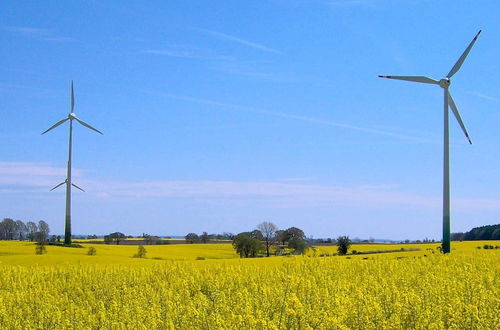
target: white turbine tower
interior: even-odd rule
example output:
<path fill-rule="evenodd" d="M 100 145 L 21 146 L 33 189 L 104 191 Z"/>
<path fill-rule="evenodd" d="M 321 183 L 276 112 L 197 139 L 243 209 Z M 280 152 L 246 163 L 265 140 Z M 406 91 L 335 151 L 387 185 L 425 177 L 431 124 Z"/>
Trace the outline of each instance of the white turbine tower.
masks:
<path fill-rule="evenodd" d="M 442 247 L 444 253 L 450 253 L 450 193 L 449 170 L 449 112 L 448 108 L 450 107 L 454 115 L 468 140 L 471 145 L 472 143 L 468 133 L 464 125 L 454 101 L 449 91 L 450 79 L 461 67 L 482 30 L 480 30 L 473 39 L 455 64 L 447 75 L 439 81 L 423 76 L 385 76 L 379 75 L 379 77 L 384 78 L 403 80 L 422 83 L 433 84 L 440 86 L 444 91 L 444 147 L 443 170 L 443 243 Z"/>
<path fill-rule="evenodd" d="M 71 244 L 71 188 L 72 186 L 82 191 L 84 190 L 72 183 L 71 173 L 72 167 L 72 142 L 73 120 L 75 120 L 82 125 L 100 134 L 104 134 L 103 133 L 81 120 L 77 118 L 74 112 L 74 100 L 73 81 L 71 81 L 71 95 L 70 104 L 71 110 L 67 117 L 67 118 L 61 120 L 42 133 L 42 135 L 55 128 L 60 125 L 69 120 L 69 147 L 67 169 L 67 175 L 66 180 L 52 188 L 51 191 L 55 189 L 64 184 L 66 184 L 66 198 L 65 221 L 65 236 L 64 243 L 67 245 Z"/>

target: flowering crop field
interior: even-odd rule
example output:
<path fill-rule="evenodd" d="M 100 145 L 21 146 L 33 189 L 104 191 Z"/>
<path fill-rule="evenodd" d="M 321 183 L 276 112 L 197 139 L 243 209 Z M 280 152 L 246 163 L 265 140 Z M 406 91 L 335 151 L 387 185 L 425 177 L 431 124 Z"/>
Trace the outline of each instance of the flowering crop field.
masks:
<path fill-rule="evenodd" d="M 419 247 L 421 251 L 338 257 L 323 257 L 305 256 L 239 259 L 229 244 L 146 246 L 148 259 L 130 258 L 137 250 L 137 246 L 85 245 L 95 247 L 97 255 L 86 256 L 87 249 L 48 246 L 46 255 L 35 255 L 33 243 L 13 242 L 0 242 L 0 329 L 32 328 L 191 329 L 347 329 L 497 329 L 500 322 L 500 249 L 476 249 L 485 244 L 500 245 L 497 241 L 452 243 L 452 255 L 437 254 L 436 244 L 400 245 L 395 247 Z M 359 251 L 382 250 L 384 245 L 356 245 L 352 248 Z M 318 247 L 323 251 L 333 252 L 333 247 Z"/>

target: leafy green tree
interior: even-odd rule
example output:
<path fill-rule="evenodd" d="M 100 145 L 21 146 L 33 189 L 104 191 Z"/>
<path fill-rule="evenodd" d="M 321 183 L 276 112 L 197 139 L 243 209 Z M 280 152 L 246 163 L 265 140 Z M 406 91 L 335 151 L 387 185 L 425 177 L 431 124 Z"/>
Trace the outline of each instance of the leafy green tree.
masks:
<path fill-rule="evenodd" d="M 294 250 L 294 253 L 299 254 L 304 254 L 308 247 L 307 248 L 307 244 L 304 239 L 303 239 L 299 237 L 295 237 L 291 239 L 290 239 L 288 243 L 288 247 Z"/>
<path fill-rule="evenodd" d="M 295 253 L 299 253 L 303 254 L 307 248 L 307 244 L 305 239 L 306 237 L 304 231 L 296 227 L 291 227 L 285 230 L 280 230 L 276 231 L 276 240 L 283 245 L 288 245 L 288 247 L 293 249 Z"/>
<path fill-rule="evenodd" d="M 203 232 L 201 236 L 200 237 L 200 241 L 203 243 L 208 243 L 208 241 L 209 241 L 211 237 L 210 236 L 207 232 Z"/>
<path fill-rule="evenodd" d="M 188 233 L 185 237 L 186 243 L 193 244 L 193 243 L 197 243 L 199 240 L 199 236 L 195 233 Z"/>
<path fill-rule="evenodd" d="M 104 236 L 104 241 L 107 245 L 108 243 L 115 242 L 118 246 L 120 242 L 126 239 L 126 235 L 120 232 L 115 232 L 108 235 Z"/>
<path fill-rule="evenodd" d="M 291 227 L 287 229 L 286 229 L 284 233 L 283 232 L 284 238 L 284 242 L 288 242 L 293 239 L 295 238 L 299 238 L 303 240 L 305 240 L 305 232 L 300 229 L 296 227 Z"/>
<path fill-rule="evenodd" d="M 491 239 L 494 240 L 500 240 L 500 228 L 496 228 L 498 229 L 495 229 L 492 233 Z"/>
<path fill-rule="evenodd" d="M 249 233 L 252 238 L 260 240 L 263 240 L 264 237 L 261 231 L 257 229 L 253 230 L 253 231 Z"/>
<path fill-rule="evenodd" d="M 161 241 L 161 239 L 157 236 L 147 234 L 143 234 L 142 237 L 146 244 L 151 245 L 157 243 L 159 241 Z"/>
<path fill-rule="evenodd" d="M 276 239 L 279 244 L 284 245 L 286 244 L 286 239 L 285 230 L 277 230 L 275 236 L 276 234 Z"/>
<path fill-rule="evenodd" d="M 223 232 L 222 235 L 222 239 L 229 240 L 231 240 L 236 236 L 232 233 L 228 232 Z"/>
<path fill-rule="evenodd" d="M 232 245 L 241 258 L 246 258 L 255 257 L 259 251 L 261 251 L 263 247 L 262 242 L 258 239 L 252 237 L 250 233 L 245 232 L 239 234 L 234 237 Z"/>
<path fill-rule="evenodd" d="M 346 255 L 352 243 L 351 242 L 350 238 L 347 236 L 339 236 L 337 239 L 337 247 L 339 255 Z"/>

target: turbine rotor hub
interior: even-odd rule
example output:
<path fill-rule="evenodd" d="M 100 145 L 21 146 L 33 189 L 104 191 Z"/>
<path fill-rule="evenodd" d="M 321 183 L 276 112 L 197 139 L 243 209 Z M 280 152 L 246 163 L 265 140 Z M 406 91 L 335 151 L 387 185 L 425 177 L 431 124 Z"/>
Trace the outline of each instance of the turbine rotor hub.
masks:
<path fill-rule="evenodd" d="M 439 86 L 443 88 L 447 88 L 449 87 L 451 83 L 449 78 L 444 78 L 439 81 Z"/>
<path fill-rule="evenodd" d="M 68 118 L 72 120 L 76 118 L 76 116 L 73 112 L 69 114 L 68 117 Z"/>

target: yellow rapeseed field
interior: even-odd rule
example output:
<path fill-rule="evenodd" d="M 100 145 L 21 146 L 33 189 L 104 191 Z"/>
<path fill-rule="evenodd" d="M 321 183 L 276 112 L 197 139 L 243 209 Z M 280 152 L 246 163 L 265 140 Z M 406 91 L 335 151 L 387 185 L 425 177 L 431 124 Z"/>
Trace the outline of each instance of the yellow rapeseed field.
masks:
<path fill-rule="evenodd" d="M 36 328 L 111 329 L 408 329 L 498 329 L 500 305 L 500 249 L 476 249 L 485 244 L 500 245 L 499 241 L 452 243 L 452 255 L 437 254 L 437 244 L 398 245 L 394 248 L 419 247 L 421 251 L 336 257 L 305 256 L 239 259 L 229 244 L 147 246 L 147 259 L 131 258 L 138 246 L 86 245 L 84 249 L 48 246 L 46 255 L 34 255 L 34 244 L 25 242 L 0 242 L 0 329 Z M 390 246 L 354 245 L 357 251 L 395 249 Z M 89 246 L 96 247 L 96 256 L 85 255 Z M 318 247 L 317 256 L 319 250 L 333 252 L 332 247 Z"/>

